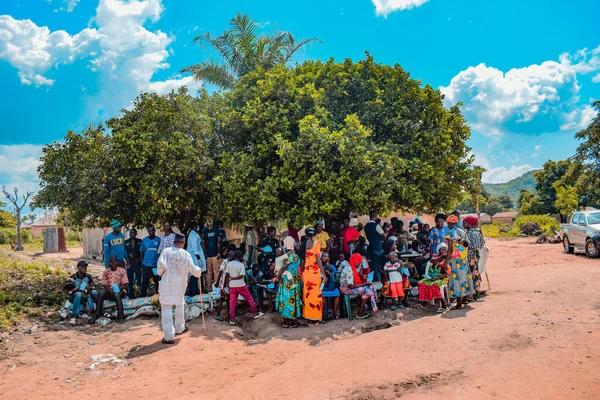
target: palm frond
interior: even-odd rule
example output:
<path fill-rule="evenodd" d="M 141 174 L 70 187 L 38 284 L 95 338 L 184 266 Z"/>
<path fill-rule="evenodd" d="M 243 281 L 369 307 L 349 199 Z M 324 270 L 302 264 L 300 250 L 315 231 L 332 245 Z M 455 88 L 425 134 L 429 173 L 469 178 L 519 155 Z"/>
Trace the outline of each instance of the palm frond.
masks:
<path fill-rule="evenodd" d="M 203 80 L 217 86 L 222 89 L 232 89 L 236 81 L 236 77 L 228 71 L 224 65 L 216 63 L 211 60 L 187 67 L 181 70 L 182 73 L 189 72 L 193 74 L 195 80 Z"/>
<path fill-rule="evenodd" d="M 285 55 L 283 63 L 288 63 L 297 51 L 309 43 L 315 41 L 319 42 L 321 45 L 322 41 L 318 38 L 310 38 L 301 40 L 297 42 L 294 37 L 290 34 L 286 43 L 285 48 Z"/>

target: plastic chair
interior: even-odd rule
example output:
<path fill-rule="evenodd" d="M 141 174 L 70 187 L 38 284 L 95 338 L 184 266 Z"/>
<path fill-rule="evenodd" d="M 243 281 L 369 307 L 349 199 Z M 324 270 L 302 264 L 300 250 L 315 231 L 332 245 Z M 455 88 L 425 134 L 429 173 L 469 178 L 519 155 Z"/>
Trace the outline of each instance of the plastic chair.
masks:
<path fill-rule="evenodd" d="M 346 311 L 348 319 L 350 322 L 352 320 L 352 316 L 351 305 L 350 299 L 354 298 L 358 298 L 360 296 L 354 294 L 352 295 L 344 294 L 344 301 L 343 303 L 345 306 Z"/>
<path fill-rule="evenodd" d="M 489 288 L 484 291 L 491 290 L 488 273 L 487 266 L 487 261 L 489 257 L 490 251 L 489 247 L 485 246 L 483 248 L 479 250 L 480 259 L 479 260 L 478 267 L 480 274 L 485 274 L 488 286 L 488 287 Z"/>
<path fill-rule="evenodd" d="M 328 320 L 328 317 L 329 299 L 333 299 L 336 297 L 341 297 L 341 293 L 338 288 L 334 291 L 329 291 L 331 292 L 323 291 L 322 293 L 322 297 L 324 308 L 324 320 Z"/>

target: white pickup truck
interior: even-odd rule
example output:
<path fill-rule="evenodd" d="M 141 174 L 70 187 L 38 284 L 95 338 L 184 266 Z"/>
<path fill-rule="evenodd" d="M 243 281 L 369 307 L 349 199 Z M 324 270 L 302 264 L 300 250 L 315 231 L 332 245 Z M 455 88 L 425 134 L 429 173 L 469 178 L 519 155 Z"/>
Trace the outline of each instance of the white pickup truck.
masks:
<path fill-rule="evenodd" d="M 595 258 L 600 257 L 600 211 L 584 211 L 580 212 L 575 212 L 572 216 L 569 223 L 560 224 L 560 234 L 562 238 L 564 249 L 566 253 L 573 253 L 575 249 L 581 250 L 585 251 L 586 255 L 591 258 Z"/>

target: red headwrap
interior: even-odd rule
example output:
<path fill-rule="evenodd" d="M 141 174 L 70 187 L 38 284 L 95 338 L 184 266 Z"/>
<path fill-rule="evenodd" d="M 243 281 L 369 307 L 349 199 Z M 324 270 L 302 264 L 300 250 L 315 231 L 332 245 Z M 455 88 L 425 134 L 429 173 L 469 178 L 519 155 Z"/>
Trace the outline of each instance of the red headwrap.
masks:
<path fill-rule="evenodd" d="M 358 285 L 362 283 L 362 280 L 358 272 L 357 268 L 363 261 L 363 256 L 357 253 L 354 253 L 350 258 L 349 262 L 353 272 L 354 278 L 354 284 Z"/>
<path fill-rule="evenodd" d="M 477 227 L 478 225 L 478 218 L 474 216 L 467 216 L 463 218 L 463 222 L 465 222 L 472 226 L 473 227 Z"/>

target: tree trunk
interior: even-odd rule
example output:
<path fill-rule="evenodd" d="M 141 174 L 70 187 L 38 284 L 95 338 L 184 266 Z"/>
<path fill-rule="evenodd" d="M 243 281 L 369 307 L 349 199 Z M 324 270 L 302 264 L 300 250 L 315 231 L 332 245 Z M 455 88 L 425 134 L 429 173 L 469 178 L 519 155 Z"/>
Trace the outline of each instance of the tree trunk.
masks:
<path fill-rule="evenodd" d="M 15 250 L 18 251 L 23 251 L 23 247 L 21 235 L 21 209 L 17 208 L 17 242 Z"/>

